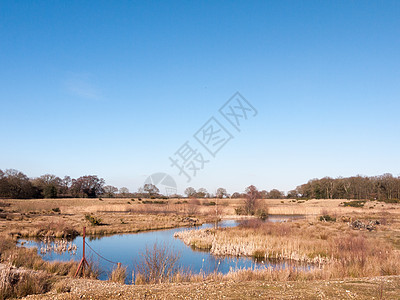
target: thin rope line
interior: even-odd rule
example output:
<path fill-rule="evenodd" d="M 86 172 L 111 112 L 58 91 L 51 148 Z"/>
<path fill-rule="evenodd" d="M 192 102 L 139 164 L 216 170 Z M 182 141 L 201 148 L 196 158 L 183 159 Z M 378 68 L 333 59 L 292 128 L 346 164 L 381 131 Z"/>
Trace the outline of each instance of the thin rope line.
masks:
<path fill-rule="evenodd" d="M 110 260 L 104 257 L 98 253 L 85 241 L 85 244 L 97 255 L 104 260 L 110 262 L 110 263 L 118 265 L 118 263 Z"/>

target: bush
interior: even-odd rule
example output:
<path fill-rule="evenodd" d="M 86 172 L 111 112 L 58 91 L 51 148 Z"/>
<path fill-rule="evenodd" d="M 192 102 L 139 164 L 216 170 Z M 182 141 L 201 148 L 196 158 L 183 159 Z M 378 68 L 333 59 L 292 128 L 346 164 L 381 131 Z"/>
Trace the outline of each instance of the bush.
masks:
<path fill-rule="evenodd" d="M 203 203 L 204 206 L 215 206 L 216 204 L 216 202 L 212 201 L 208 202 Z"/>
<path fill-rule="evenodd" d="M 127 275 L 126 270 L 127 272 L 127 267 L 118 266 L 118 267 L 113 270 L 109 277 L 109 281 L 115 282 L 119 283 L 124 284 L 127 277 Z"/>
<path fill-rule="evenodd" d="M 320 221 L 331 222 L 336 222 L 336 218 L 333 217 L 329 215 L 323 215 L 322 216 L 321 215 L 319 219 Z"/>
<path fill-rule="evenodd" d="M 170 249 L 165 245 L 158 245 L 156 242 L 151 249 L 146 247 L 145 253 L 140 253 L 142 259 L 140 263 L 136 266 L 136 275 L 135 282 L 136 284 L 145 283 L 159 283 L 171 281 L 175 274 L 179 273 L 178 262 L 180 254 Z"/>
<path fill-rule="evenodd" d="M 16 272 L 10 268 L 3 268 L 0 274 L 1 281 L 0 284 L 0 299 L 15 298 L 21 298 L 33 294 L 41 294 L 49 291 L 50 287 L 49 277 L 42 273 L 36 273 L 27 271 L 23 272 Z"/>
<path fill-rule="evenodd" d="M 268 209 L 263 208 L 259 208 L 258 210 L 257 208 L 256 215 L 256 216 L 262 220 L 264 220 L 268 218 Z"/>
<path fill-rule="evenodd" d="M 199 210 L 200 201 L 197 199 L 191 199 L 187 205 L 186 208 L 186 212 L 188 216 L 196 216 L 198 214 Z"/>
<path fill-rule="evenodd" d="M 344 202 L 343 205 L 345 207 L 364 207 L 364 206 L 366 202 L 365 200 L 356 200 L 358 201 L 354 201 Z"/>
<path fill-rule="evenodd" d="M 52 209 L 53 212 L 60 213 L 61 212 L 60 208 L 57 207 Z"/>
<path fill-rule="evenodd" d="M 153 201 L 149 200 L 143 200 L 142 203 L 145 204 L 168 204 L 168 202 L 167 201 L 157 200 Z"/>
<path fill-rule="evenodd" d="M 243 207 L 238 207 L 236 208 L 235 209 L 235 213 L 238 215 L 244 215 L 246 214 Z"/>
<path fill-rule="evenodd" d="M 86 220 L 90 222 L 92 226 L 97 226 L 102 224 L 102 222 L 101 218 L 96 217 L 92 215 L 86 214 L 85 217 Z"/>

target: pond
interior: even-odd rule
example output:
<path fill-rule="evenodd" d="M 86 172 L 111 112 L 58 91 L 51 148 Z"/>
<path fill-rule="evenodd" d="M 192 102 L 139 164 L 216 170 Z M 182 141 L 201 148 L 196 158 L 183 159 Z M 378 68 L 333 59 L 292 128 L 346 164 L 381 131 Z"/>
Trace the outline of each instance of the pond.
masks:
<path fill-rule="evenodd" d="M 99 279 L 103 280 L 107 279 L 111 271 L 116 266 L 105 259 L 99 258 L 96 252 L 106 259 L 115 262 L 120 262 L 123 266 L 127 266 L 127 272 L 128 274 L 127 283 L 132 282 L 132 271 L 134 267 L 140 260 L 140 253 L 145 252 L 146 248 L 151 248 L 156 243 L 161 246 L 165 245 L 180 255 L 179 263 L 185 270 L 189 270 L 193 273 L 202 273 L 207 274 L 215 272 L 227 273 L 231 270 L 240 269 L 254 269 L 263 267 L 286 268 L 290 263 L 283 261 L 276 262 L 268 261 L 258 262 L 250 257 L 221 257 L 213 255 L 206 251 L 197 251 L 186 245 L 179 239 L 175 238 L 173 233 L 189 229 L 211 228 L 215 224 L 203 224 L 202 226 L 189 228 L 178 228 L 167 230 L 152 231 L 133 234 L 126 234 L 106 236 L 90 236 L 86 237 L 86 241 L 90 247 L 86 246 L 86 256 L 88 260 L 93 262 L 100 268 L 101 272 Z M 51 261 L 60 260 L 58 261 L 80 260 L 82 256 L 82 237 L 76 237 L 72 242 L 76 247 L 75 253 L 66 251 L 62 253 L 54 251 L 40 251 L 41 248 L 46 246 L 44 242 L 39 240 L 20 240 L 19 244 L 28 247 L 38 247 L 38 253 L 42 256 L 44 260 Z M 302 217 L 300 216 L 271 216 L 266 221 L 273 222 L 280 222 Z M 238 225 L 237 221 L 231 220 L 219 221 L 219 227 L 232 227 Z"/>

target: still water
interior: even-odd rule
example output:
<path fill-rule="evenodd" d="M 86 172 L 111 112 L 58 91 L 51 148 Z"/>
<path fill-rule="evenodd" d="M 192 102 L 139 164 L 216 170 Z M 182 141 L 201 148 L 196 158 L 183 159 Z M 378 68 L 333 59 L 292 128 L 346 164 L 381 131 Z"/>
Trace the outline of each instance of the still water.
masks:
<path fill-rule="evenodd" d="M 175 228 L 175 229 L 145 232 L 141 233 L 93 237 L 93 236 L 86 237 L 86 241 L 92 249 L 108 260 L 122 263 L 123 266 L 127 266 L 128 277 L 127 282 L 132 282 L 132 272 L 135 265 L 140 262 L 141 254 L 145 252 L 146 248 L 152 248 L 156 242 L 159 246 L 165 245 L 176 253 L 180 253 L 179 265 L 186 270 L 190 270 L 193 273 L 202 273 L 207 274 L 215 272 L 227 273 L 231 270 L 240 269 L 252 269 L 264 267 L 284 268 L 288 266 L 288 262 L 281 261 L 277 262 L 266 261 L 258 262 L 252 258 L 248 257 L 237 257 L 215 256 L 206 251 L 199 251 L 187 246 L 180 240 L 174 237 L 174 233 L 179 231 L 188 230 L 188 228 Z M 65 261 L 74 260 L 79 261 L 82 256 L 82 237 L 76 237 L 72 242 L 78 247 L 75 254 L 66 252 L 62 253 L 56 253 L 52 251 L 40 254 L 44 260 L 51 261 Z M 101 272 L 99 279 L 106 280 L 115 265 L 105 260 L 100 258 L 86 245 L 86 256 L 88 260 L 93 262 L 100 268 Z M 38 240 L 19 240 L 27 247 L 38 247 L 38 254 L 44 245 L 43 242 Z M 290 220 L 300 216 L 270 216 L 266 221 L 273 222 L 280 222 Z M 231 220 L 220 221 L 218 227 L 232 227 L 238 225 L 237 221 Z M 204 224 L 195 229 L 210 228 L 215 224 Z"/>

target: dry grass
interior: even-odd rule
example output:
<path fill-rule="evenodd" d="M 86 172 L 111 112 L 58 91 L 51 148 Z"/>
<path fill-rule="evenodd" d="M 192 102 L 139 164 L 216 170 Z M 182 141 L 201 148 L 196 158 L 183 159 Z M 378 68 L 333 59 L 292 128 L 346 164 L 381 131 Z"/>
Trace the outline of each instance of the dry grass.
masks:
<path fill-rule="evenodd" d="M 35 199 L 31 200 L 4 200 L 4 208 L 0 218 L 0 233 L 10 234 L 16 237 L 39 237 L 43 236 L 56 237 L 70 237 L 81 232 L 83 226 L 87 226 L 87 235 L 99 235 L 121 233 L 133 233 L 142 231 L 175 228 L 176 227 L 192 226 L 194 222 L 187 219 L 188 215 L 193 216 L 194 212 L 198 211 L 195 223 L 200 224 L 206 221 L 210 209 L 207 209 L 204 213 L 200 211 L 201 203 L 192 205 L 174 199 L 162 202 L 167 204 L 152 203 L 143 205 L 146 199 L 142 201 L 126 199 L 106 199 L 101 201 L 97 199 Z M 91 226 L 90 222 L 84 218 L 87 213 L 102 220 L 101 226 Z"/>
<path fill-rule="evenodd" d="M 42 272 L 36 272 L 16 270 L 10 267 L 5 267 L 0 270 L 0 299 L 15 298 L 19 298 L 24 297 L 28 295 L 35 294 L 41 294 L 47 292 L 51 286 L 48 275 Z"/>
<path fill-rule="evenodd" d="M 36 248 L 17 247 L 15 241 L 6 236 L 0 236 L 0 262 L 7 263 L 12 266 L 17 268 L 21 268 L 38 271 L 44 271 L 49 274 L 63 276 L 73 276 L 77 270 L 78 262 L 72 260 L 68 262 L 52 261 L 53 262 L 44 261 L 38 253 Z M 99 276 L 99 271 L 94 264 L 89 262 L 89 267 L 86 271 L 85 277 L 96 278 Z"/>
<path fill-rule="evenodd" d="M 137 264 L 135 272 L 135 284 L 141 284 L 169 282 L 173 280 L 180 271 L 180 270 L 177 264 L 180 256 L 180 254 L 174 251 L 164 244 L 161 245 L 156 243 L 150 248 L 146 247 L 146 250 L 142 253 L 140 253 L 141 257 L 141 261 Z"/>
<path fill-rule="evenodd" d="M 376 232 L 358 231 L 351 229 L 345 222 L 320 222 L 316 221 L 311 223 L 306 220 L 284 223 L 264 223 L 254 220 L 244 222 L 240 227 L 232 228 L 192 230 L 176 233 L 176 237 L 180 238 L 188 245 L 203 249 L 209 249 L 211 253 L 218 255 L 251 256 L 263 259 L 280 259 L 317 264 L 317 268 L 305 275 L 300 271 L 296 271 L 297 277 L 317 278 L 324 279 L 334 278 L 374 276 L 400 274 L 400 254 L 389 240 L 382 237 L 381 232 L 398 229 L 398 223 L 394 223 L 391 227 L 383 226 Z M 271 271 L 266 270 L 259 274 L 255 271 L 255 276 L 263 276 Z M 288 270 L 281 271 L 286 274 Z"/>
<path fill-rule="evenodd" d="M 225 275 L 217 273 L 208 275 L 202 274 L 194 274 L 175 268 L 169 273 L 156 272 L 151 276 L 147 276 L 143 270 L 136 273 L 136 283 L 183 282 L 235 282 L 266 281 L 273 282 L 325 280 L 348 277 L 355 278 L 396 274 L 400 274 L 400 241 L 400 205 L 374 202 L 367 202 L 364 208 L 341 207 L 342 199 L 326 200 L 295 201 L 287 199 L 270 199 L 259 201 L 268 208 L 270 214 L 294 215 L 305 214 L 309 217 L 305 220 L 279 224 L 245 222 L 238 228 L 214 229 L 185 233 L 180 236 L 185 242 L 198 248 L 209 249 L 212 253 L 226 255 L 246 255 L 266 259 L 270 258 L 285 259 L 315 263 L 314 268 L 307 271 L 290 268 L 285 269 L 235 270 Z M 49 290 L 49 275 L 53 280 L 55 276 L 71 276 L 76 272 L 77 262 L 44 262 L 34 249 L 16 248 L 15 241 L 7 236 L 43 236 L 66 237 L 81 232 L 82 226 L 87 225 L 87 233 L 96 235 L 116 233 L 123 233 L 188 226 L 194 223 L 188 219 L 198 219 L 199 224 L 211 217 L 233 218 L 237 207 L 242 205 L 244 199 L 226 199 L 217 201 L 218 206 L 207 206 L 203 204 L 214 200 L 202 199 L 191 201 L 184 199 L 168 199 L 165 204 L 152 203 L 143 205 L 143 201 L 124 199 L 42 199 L 37 200 L 5 200 L 1 202 L 0 231 L 0 256 L 2 260 L 19 267 L 36 271 L 15 280 L 9 271 L 5 271 L 0 292 L 0 297 L 16 297 L 32 293 L 40 293 Z M 379 219 L 382 225 L 372 232 L 352 230 L 346 223 L 353 219 Z M 126 277 L 126 268 L 116 268 L 108 279 L 115 282 L 124 282 Z M 91 226 L 85 218 L 85 214 L 90 214 L 102 219 L 102 226 Z M 68 292 L 72 287 L 64 280 L 54 286 L 57 292 Z M 316 217 L 322 213 L 335 217 L 337 222 L 319 222 Z M 95 278 L 99 271 L 93 266 L 89 271 Z M 10 282 L 18 283 L 10 286 Z"/>
<path fill-rule="evenodd" d="M 123 199 L 43 199 L 21 200 L 2 200 L 2 211 L 0 215 L 0 231 L 26 237 L 41 236 L 49 236 L 60 237 L 68 235 L 75 229 L 79 233 L 84 225 L 88 226 L 88 234 L 106 234 L 136 232 L 147 230 L 162 229 L 192 225 L 183 219 L 188 216 L 196 217 L 202 224 L 209 216 L 227 218 L 235 217 L 235 209 L 243 205 L 243 199 L 196 199 L 195 201 L 186 199 L 173 199 L 163 200 L 163 204 L 152 203 L 144 204 L 148 199 L 134 201 L 125 198 Z M 362 208 L 344 207 L 340 205 L 347 200 L 340 199 L 299 201 L 287 199 L 264 199 L 259 201 L 260 205 L 267 207 L 269 214 L 291 215 L 304 214 L 311 217 L 321 214 L 322 210 L 326 210 L 330 213 L 339 215 L 359 213 L 364 214 L 390 212 L 391 215 L 395 214 L 400 215 L 400 205 L 370 201 Z M 89 222 L 85 220 L 85 214 L 91 214 L 102 219 L 103 226 L 90 227 Z M 211 201 L 215 201 L 218 206 L 205 206 Z"/>
<path fill-rule="evenodd" d="M 126 274 L 127 268 L 127 267 L 118 266 L 112 271 L 109 277 L 109 281 L 124 284 L 127 277 L 127 272 Z"/>

